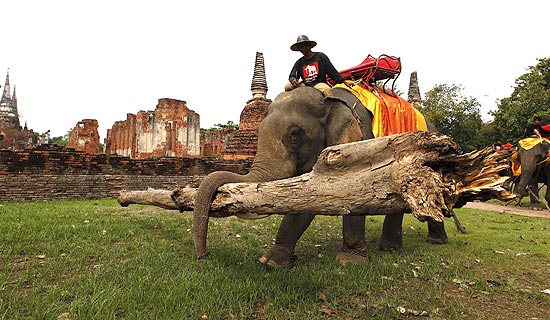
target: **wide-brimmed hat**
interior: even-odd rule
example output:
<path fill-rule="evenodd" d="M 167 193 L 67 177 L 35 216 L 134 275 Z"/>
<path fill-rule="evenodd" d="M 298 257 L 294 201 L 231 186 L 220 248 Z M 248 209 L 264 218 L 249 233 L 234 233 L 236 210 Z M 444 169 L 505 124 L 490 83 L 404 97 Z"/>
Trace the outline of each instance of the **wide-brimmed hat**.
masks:
<path fill-rule="evenodd" d="M 300 51 L 299 49 L 301 45 L 306 44 L 307 44 L 312 48 L 314 47 L 318 44 L 314 41 L 310 40 L 309 39 L 306 35 L 299 35 L 296 41 L 290 48 L 293 51 Z"/>

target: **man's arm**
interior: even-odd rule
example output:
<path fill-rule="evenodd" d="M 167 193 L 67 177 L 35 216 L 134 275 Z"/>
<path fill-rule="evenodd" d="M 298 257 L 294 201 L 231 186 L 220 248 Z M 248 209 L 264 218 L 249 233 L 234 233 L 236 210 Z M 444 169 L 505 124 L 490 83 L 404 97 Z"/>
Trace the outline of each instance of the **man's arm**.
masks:
<path fill-rule="evenodd" d="M 342 76 L 336 69 L 333 65 L 328 57 L 324 54 L 323 53 L 322 59 L 326 70 L 326 74 L 333 80 L 337 83 L 342 83 L 344 82 L 344 78 Z"/>
<path fill-rule="evenodd" d="M 300 64 L 300 59 L 296 61 L 289 75 L 289 82 L 293 83 L 293 82 L 298 80 L 301 77 L 299 72 Z"/>

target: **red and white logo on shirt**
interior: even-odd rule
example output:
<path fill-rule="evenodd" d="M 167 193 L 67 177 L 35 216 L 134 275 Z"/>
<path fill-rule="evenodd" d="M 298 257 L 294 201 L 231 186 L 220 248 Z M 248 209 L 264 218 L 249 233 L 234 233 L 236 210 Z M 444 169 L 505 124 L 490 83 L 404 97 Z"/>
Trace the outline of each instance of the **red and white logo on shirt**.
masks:
<path fill-rule="evenodd" d="M 313 82 L 317 77 L 319 72 L 319 68 L 318 63 L 317 61 L 313 62 L 313 63 L 306 65 L 303 66 L 304 82 L 307 83 Z"/>

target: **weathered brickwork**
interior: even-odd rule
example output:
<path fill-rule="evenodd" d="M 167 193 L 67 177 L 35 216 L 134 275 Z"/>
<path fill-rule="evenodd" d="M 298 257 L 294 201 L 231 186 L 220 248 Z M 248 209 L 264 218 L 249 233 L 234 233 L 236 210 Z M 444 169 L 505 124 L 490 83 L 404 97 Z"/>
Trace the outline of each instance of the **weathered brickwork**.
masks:
<path fill-rule="evenodd" d="M 82 151 L 88 153 L 99 153 L 99 140 L 98 125 L 98 121 L 94 119 L 84 119 L 78 123 L 70 132 L 68 138 L 68 147 L 74 149 L 78 151 Z"/>
<path fill-rule="evenodd" d="M 249 101 L 241 113 L 239 129 L 231 138 L 226 148 L 223 149 L 222 158 L 227 160 L 236 159 L 250 159 L 255 157 L 257 149 L 258 131 L 261 121 L 267 116 L 268 108 L 272 100 L 260 98 L 262 99 L 257 98 Z"/>
<path fill-rule="evenodd" d="M 61 199 L 92 199 L 113 198 L 118 196 L 120 190 L 144 190 L 148 187 L 163 189 L 171 189 L 188 185 L 196 188 L 205 175 L 213 171 L 224 170 L 241 174 L 245 174 L 251 166 L 251 160 L 235 161 L 226 161 L 209 158 L 191 158 L 169 157 L 145 159 L 132 159 L 124 156 L 86 153 L 53 145 L 43 145 L 33 149 L 20 151 L 0 150 L 0 201 L 19 201 Z"/>
<path fill-rule="evenodd" d="M 105 140 L 105 153 L 122 155 L 137 159 L 142 159 L 167 156 L 172 157 L 200 157 L 200 116 L 193 111 L 188 109 L 185 101 L 170 99 L 159 99 L 155 111 L 139 111 L 137 115 L 127 114 L 126 121 L 117 121 L 111 129 L 107 130 L 107 136 Z"/>
<path fill-rule="evenodd" d="M 222 155 L 224 149 L 228 146 L 229 142 L 234 135 L 235 134 L 235 130 L 231 128 L 226 128 L 224 129 L 208 131 L 201 133 L 200 137 L 201 141 L 201 157 L 217 157 Z"/>
<path fill-rule="evenodd" d="M 21 150 L 32 147 L 35 143 L 34 142 L 34 134 L 33 130 L 29 130 L 25 128 L 21 130 L 20 129 L 4 128 L 0 128 L 0 150 L 4 149 L 9 150 Z"/>

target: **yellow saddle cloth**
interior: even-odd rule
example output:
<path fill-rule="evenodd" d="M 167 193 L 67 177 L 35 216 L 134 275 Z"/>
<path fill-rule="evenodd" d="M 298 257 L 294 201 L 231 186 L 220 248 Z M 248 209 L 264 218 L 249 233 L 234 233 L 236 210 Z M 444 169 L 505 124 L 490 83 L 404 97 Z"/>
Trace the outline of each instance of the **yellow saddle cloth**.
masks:
<path fill-rule="evenodd" d="M 550 143 L 550 140 L 546 138 L 534 138 L 528 137 L 530 138 L 525 138 L 521 139 L 518 143 L 523 149 L 528 150 L 534 147 L 539 144 L 543 141 Z M 511 159 L 511 165 L 513 176 L 520 176 L 521 174 L 521 166 L 518 159 L 518 153 L 517 151 L 512 154 L 510 161 Z M 548 163 L 550 162 L 550 158 L 547 158 L 545 162 Z"/>
<path fill-rule="evenodd" d="M 550 143 L 550 140 L 546 138 L 534 138 L 528 137 L 530 138 L 524 138 L 519 141 L 519 144 L 523 149 L 528 150 L 539 144 L 543 141 Z"/>
<path fill-rule="evenodd" d="M 350 88 L 342 84 L 338 84 L 333 87 L 346 89 L 354 94 L 369 111 L 373 114 L 372 127 L 373 134 L 375 138 L 385 136 L 417 130 L 427 131 L 427 124 L 423 115 L 407 101 L 397 96 L 391 96 L 383 92 L 383 90 L 375 88 L 371 91 L 360 86 L 356 85 Z"/>

